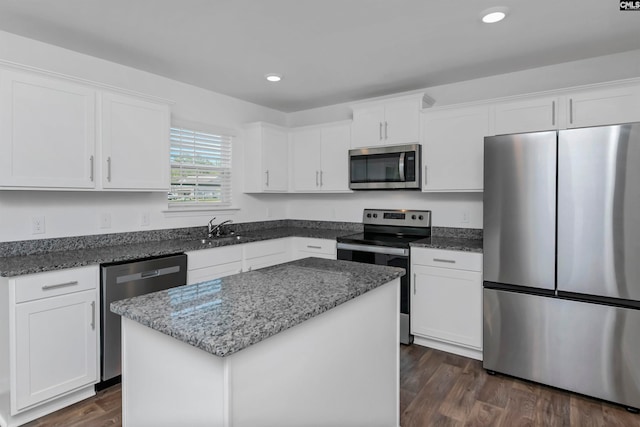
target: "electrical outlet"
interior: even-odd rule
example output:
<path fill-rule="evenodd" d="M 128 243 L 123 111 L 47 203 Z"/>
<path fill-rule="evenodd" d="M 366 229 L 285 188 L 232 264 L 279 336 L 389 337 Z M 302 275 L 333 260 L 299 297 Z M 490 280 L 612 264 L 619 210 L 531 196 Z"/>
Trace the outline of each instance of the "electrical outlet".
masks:
<path fill-rule="evenodd" d="M 108 213 L 103 213 L 101 214 L 100 215 L 100 228 L 105 229 L 111 228 L 111 215 Z"/>
<path fill-rule="evenodd" d="M 45 217 L 43 216 L 35 216 L 33 217 L 32 218 L 32 234 L 44 234 L 45 232 Z"/>
<path fill-rule="evenodd" d="M 149 226 L 150 224 L 150 216 L 149 212 L 143 212 L 141 216 L 141 226 Z"/>
<path fill-rule="evenodd" d="M 461 223 L 469 223 L 469 212 L 467 211 L 463 211 L 461 217 Z"/>

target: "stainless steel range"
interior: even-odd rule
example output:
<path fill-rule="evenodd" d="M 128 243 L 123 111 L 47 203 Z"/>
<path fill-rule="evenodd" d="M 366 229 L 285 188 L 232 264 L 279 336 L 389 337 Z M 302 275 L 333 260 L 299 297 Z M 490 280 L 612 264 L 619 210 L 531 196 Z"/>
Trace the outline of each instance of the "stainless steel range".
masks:
<path fill-rule="evenodd" d="M 410 344 L 414 341 L 410 331 L 410 243 L 419 240 L 430 237 L 431 233 L 431 211 L 419 210 L 387 210 L 365 209 L 363 215 L 364 232 L 337 238 L 337 259 L 399 267 L 406 269 L 406 275 L 401 278 L 400 319 L 400 342 L 404 344 Z"/>

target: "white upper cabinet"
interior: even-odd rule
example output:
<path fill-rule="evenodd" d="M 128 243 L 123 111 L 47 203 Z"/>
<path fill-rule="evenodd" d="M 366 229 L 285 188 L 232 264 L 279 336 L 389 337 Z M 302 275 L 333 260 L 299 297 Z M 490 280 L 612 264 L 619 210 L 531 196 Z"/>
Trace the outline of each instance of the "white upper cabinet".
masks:
<path fill-rule="evenodd" d="M 547 96 L 496 103 L 494 113 L 495 124 L 494 133 L 497 135 L 550 130 L 558 129 L 560 96 Z"/>
<path fill-rule="evenodd" d="M 169 136 L 170 114 L 168 105 L 129 95 L 110 93 L 83 83 L 76 83 L 72 78 L 66 79 L 30 72 L 0 70 L 0 187 L 7 189 L 73 189 L 77 190 L 112 189 L 120 190 L 167 191 L 169 187 Z"/>
<path fill-rule="evenodd" d="M 640 121 L 640 85 L 636 82 L 621 82 L 594 87 L 580 88 L 570 92 L 563 91 L 556 94 L 538 97 L 527 97 L 505 101 L 497 101 L 494 105 L 494 134 L 508 134 L 605 125 Z"/>
<path fill-rule="evenodd" d="M 130 189 L 167 191 L 169 187 L 169 137 L 170 115 L 168 106 L 124 95 L 103 92 L 101 113 L 102 121 L 101 131 L 102 141 L 102 186 L 106 189 Z"/>
<path fill-rule="evenodd" d="M 21 188 L 65 188 L 90 189 L 95 187 L 95 90 L 69 82 L 33 74 L 1 70 L 0 75 L 0 186 Z"/>
<path fill-rule="evenodd" d="M 265 123 L 260 122 L 247 125 L 246 130 L 245 153 L 244 157 L 245 163 L 245 184 L 244 191 L 248 193 L 263 192 L 288 192 L 288 129 Z"/>
<path fill-rule="evenodd" d="M 640 121 L 640 84 L 618 87 L 589 90 L 574 93 L 567 95 L 567 128 L 571 128 L 615 124 Z"/>
<path fill-rule="evenodd" d="M 292 156 L 292 187 L 295 192 L 311 192 L 320 191 L 320 184 L 319 175 L 322 168 L 321 163 L 321 132 L 319 128 L 301 129 L 294 129 L 290 132 L 290 136 Z"/>
<path fill-rule="evenodd" d="M 350 147 L 351 131 L 350 123 L 344 122 L 325 125 L 318 127 L 293 129 L 290 133 L 292 156 L 292 189 L 296 192 L 336 192 L 349 191 L 348 184 L 348 151 Z"/>
<path fill-rule="evenodd" d="M 483 191 L 483 157 L 484 137 L 489 135 L 489 126 L 490 108 L 486 105 L 479 106 L 425 111 L 422 116 L 423 133 L 423 191 L 428 192 L 461 191 Z"/>
<path fill-rule="evenodd" d="M 383 145 L 416 143 L 419 139 L 420 133 L 420 110 L 426 105 L 430 105 L 434 102 L 423 95 L 410 96 L 353 106 L 352 147 L 354 148 Z"/>

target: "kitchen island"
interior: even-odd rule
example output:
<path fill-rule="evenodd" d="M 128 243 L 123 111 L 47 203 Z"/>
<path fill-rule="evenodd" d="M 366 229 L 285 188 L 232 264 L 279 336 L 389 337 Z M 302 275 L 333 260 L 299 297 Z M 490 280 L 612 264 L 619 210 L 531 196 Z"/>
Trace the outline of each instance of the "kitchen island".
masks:
<path fill-rule="evenodd" d="M 164 425 L 215 426 L 399 426 L 399 279 L 404 273 L 404 269 L 307 257 L 301 260 L 197 284 L 180 287 L 113 303 L 112 311 L 123 316 L 123 425 L 128 426 Z"/>

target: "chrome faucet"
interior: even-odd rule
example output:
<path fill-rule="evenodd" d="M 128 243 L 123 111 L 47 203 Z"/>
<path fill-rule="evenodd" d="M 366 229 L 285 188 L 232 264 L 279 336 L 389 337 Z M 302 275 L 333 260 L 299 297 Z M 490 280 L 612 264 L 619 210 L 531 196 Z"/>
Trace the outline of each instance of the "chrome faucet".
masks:
<path fill-rule="evenodd" d="M 208 238 L 212 238 L 213 236 L 213 231 L 214 227 L 213 222 L 216 218 L 217 217 L 213 217 L 208 223 Z"/>
<path fill-rule="evenodd" d="M 231 220 L 226 220 L 219 224 L 214 226 L 213 224 L 213 220 L 215 220 L 215 216 L 209 223 L 208 228 L 209 232 L 208 233 L 209 238 L 216 237 L 221 237 L 222 227 L 226 224 L 234 222 Z"/>

